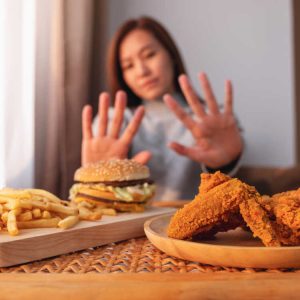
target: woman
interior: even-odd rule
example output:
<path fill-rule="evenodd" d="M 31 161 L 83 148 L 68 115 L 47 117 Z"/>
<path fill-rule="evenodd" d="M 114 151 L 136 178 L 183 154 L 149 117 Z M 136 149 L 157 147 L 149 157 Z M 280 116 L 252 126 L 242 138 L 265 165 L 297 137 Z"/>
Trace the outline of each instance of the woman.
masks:
<path fill-rule="evenodd" d="M 191 86 L 187 77 L 181 57 L 174 42 L 166 30 L 156 21 L 150 18 L 143 17 L 138 19 L 127 21 L 116 33 L 112 41 L 108 54 L 108 78 L 111 94 L 116 94 L 114 104 L 114 111 L 109 109 L 110 101 L 108 93 L 102 93 L 99 98 L 99 112 L 94 124 L 96 133 L 94 136 L 92 129 L 92 110 L 90 106 L 84 107 L 82 117 L 83 123 L 82 164 L 113 157 L 125 158 L 129 156 L 143 163 L 147 163 L 150 167 L 152 176 L 157 185 L 156 200 L 191 199 L 197 193 L 199 182 L 199 174 L 203 171 L 220 169 L 228 173 L 233 172 L 237 167 L 243 148 L 242 139 L 232 111 L 232 87 L 230 81 L 225 82 L 225 95 L 224 110 L 220 111 L 206 75 L 201 72 L 199 79 L 204 94 L 205 104 L 199 98 Z M 109 116 L 113 117 L 108 128 Z M 126 106 L 128 95 L 128 108 Z"/>

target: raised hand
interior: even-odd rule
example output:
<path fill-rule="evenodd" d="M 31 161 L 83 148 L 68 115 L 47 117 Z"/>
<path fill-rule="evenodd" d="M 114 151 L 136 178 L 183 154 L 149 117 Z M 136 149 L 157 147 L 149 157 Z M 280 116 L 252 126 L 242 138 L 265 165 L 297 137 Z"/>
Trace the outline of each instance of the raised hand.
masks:
<path fill-rule="evenodd" d="M 119 90 L 116 95 L 114 113 L 110 130 L 108 133 L 108 112 L 110 104 L 110 96 L 106 93 L 101 93 L 99 98 L 98 115 L 98 127 L 97 134 L 93 136 L 92 127 L 92 106 L 87 105 L 83 108 L 82 115 L 82 150 L 81 155 L 82 165 L 104 159 L 118 158 L 122 159 L 127 158 L 130 146 L 144 115 L 144 108 L 141 106 L 136 109 L 133 117 L 121 136 L 120 133 L 127 101 L 127 97 L 125 93 Z M 133 158 L 141 163 L 146 163 L 150 158 L 151 154 L 147 150 L 139 153 Z"/>
<path fill-rule="evenodd" d="M 168 94 L 164 96 L 164 101 L 169 108 L 182 122 L 194 137 L 195 144 L 191 146 L 185 146 L 177 142 L 172 142 L 169 147 L 181 155 L 186 156 L 197 162 L 202 163 L 211 168 L 218 168 L 226 165 L 238 157 L 242 151 L 243 145 L 241 136 L 235 119 L 233 113 L 233 94 L 231 81 L 225 81 L 225 93 L 224 110 L 220 111 L 214 95 L 207 77 L 203 72 L 199 76 L 199 80 L 204 94 L 204 98 L 207 106 L 207 112 L 204 107 L 199 98 L 193 89 L 186 75 L 179 76 L 179 83 L 183 93 L 195 116 L 188 115 L 179 104 Z"/>

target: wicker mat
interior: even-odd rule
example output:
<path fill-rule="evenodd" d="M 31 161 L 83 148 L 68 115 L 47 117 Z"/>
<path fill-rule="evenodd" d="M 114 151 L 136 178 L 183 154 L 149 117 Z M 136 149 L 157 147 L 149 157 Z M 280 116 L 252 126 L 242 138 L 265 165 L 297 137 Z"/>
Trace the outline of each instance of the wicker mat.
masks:
<path fill-rule="evenodd" d="M 300 269 L 265 269 L 237 268 L 214 266 L 184 260 L 169 256 L 153 246 L 147 238 L 140 238 L 138 239 L 132 239 L 124 242 L 114 243 L 99 247 L 89 249 L 82 251 L 47 259 L 8 268 L 0 268 L 0 273 L 60 273 L 64 272 L 71 273 L 121 273 L 125 272 L 144 273 L 156 272 L 163 273 L 194 273 L 217 272 L 241 272 L 245 273 L 264 272 L 300 272 Z"/>

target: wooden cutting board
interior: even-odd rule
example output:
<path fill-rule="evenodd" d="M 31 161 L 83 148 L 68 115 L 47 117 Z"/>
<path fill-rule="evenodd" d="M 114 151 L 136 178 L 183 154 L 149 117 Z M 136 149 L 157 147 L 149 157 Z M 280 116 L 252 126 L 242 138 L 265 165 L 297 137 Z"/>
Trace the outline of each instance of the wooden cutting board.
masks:
<path fill-rule="evenodd" d="M 92 222 L 86 221 L 82 221 L 74 227 L 66 230 L 55 228 L 25 229 L 20 230 L 19 236 L 10 236 L 5 232 L 0 232 L 0 267 L 5 267 L 28 262 L 80 250 L 128 239 L 143 236 L 144 232 L 143 226 L 145 221 L 152 217 L 174 212 L 174 208 L 149 207 L 144 213 L 121 213 L 116 216 L 103 216 L 101 220 Z"/>

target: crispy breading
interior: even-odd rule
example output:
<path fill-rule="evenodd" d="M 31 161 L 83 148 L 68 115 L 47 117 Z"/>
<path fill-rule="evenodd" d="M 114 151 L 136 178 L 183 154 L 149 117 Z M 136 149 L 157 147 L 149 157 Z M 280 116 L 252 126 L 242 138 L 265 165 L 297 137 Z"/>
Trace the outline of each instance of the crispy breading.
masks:
<path fill-rule="evenodd" d="M 287 226 L 292 229 L 296 229 L 300 228 L 300 188 L 299 190 L 282 193 L 273 195 L 271 198 L 264 197 L 264 206 L 268 211 L 272 211 L 276 217 L 277 220 L 280 220 L 281 223 Z"/>
<path fill-rule="evenodd" d="M 199 187 L 199 193 L 202 194 L 203 194 L 207 192 L 213 188 L 231 179 L 232 178 L 224 174 L 219 171 L 218 171 L 213 174 L 207 173 L 201 173 L 201 183 Z"/>
<path fill-rule="evenodd" d="M 170 222 L 167 233 L 169 237 L 180 239 L 186 239 L 193 238 L 197 240 L 210 238 L 218 232 L 233 229 L 239 226 L 243 227 L 247 225 L 253 233 L 253 235 L 259 237 L 265 246 L 300 245 L 300 189 L 277 194 L 271 197 L 267 196 L 260 196 L 256 189 L 236 179 L 232 179 L 228 176 L 217 171 L 215 174 L 201 174 L 201 183 L 198 194 L 194 200 L 175 213 Z"/>
<path fill-rule="evenodd" d="M 210 239 L 217 233 L 220 232 L 224 232 L 235 229 L 238 227 L 242 227 L 247 226 L 238 210 L 235 212 L 231 212 L 224 216 L 222 221 L 211 226 L 209 230 L 208 231 L 206 227 L 206 230 L 202 229 L 202 230 L 198 235 L 194 236 L 193 235 L 193 240 L 197 240 Z"/>
<path fill-rule="evenodd" d="M 275 221 L 277 222 L 274 222 L 274 227 L 279 240 L 280 240 L 281 244 L 287 246 L 293 246 L 300 245 L 300 238 L 299 231 L 290 229 L 289 227 L 283 224 L 279 221 Z"/>
<path fill-rule="evenodd" d="M 280 241 L 277 236 L 273 223 L 269 218 L 268 214 L 262 207 L 258 202 L 259 196 L 257 195 L 256 197 L 250 198 L 240 203 L 239 208 L 240 206 L 240 212 L 243 218 L 253 233 L 253 235 L 259 237 L 262 241 L 265 246 L 281 246 Z"/>
<path fill-rule="evenodd" d="M 182 239 L 186 239 L 198 234 L 201 232 L 205 232 L 211 230 L 216 224 L 228 221 L 228 217 L 231 212 L 236 212 L 237 209 L 240 203 L 253 195 L 254 190 L 237 179 L 231 179 L 220 184 L 209 190 L 204 194 L 200 193 L 196 196 L 194 200 L 175 213 L 170 222 L 168 229 L 168 236 L 173 238 Z"/>
<path fill-rule="evenodd" d="M 268 211 L 270 218 L 274 220 L 273 222 L 276 233 L 278 238 L 283 245 L 291 246 L 292 245 L 300 245 L 300 232 L 299 213 L 300 205 L 298 196 L 300 190 L 295 190 L 273 195 L 272 197 L 264 196 L 259 199 L 260 204 L 264 209 Z"/>

